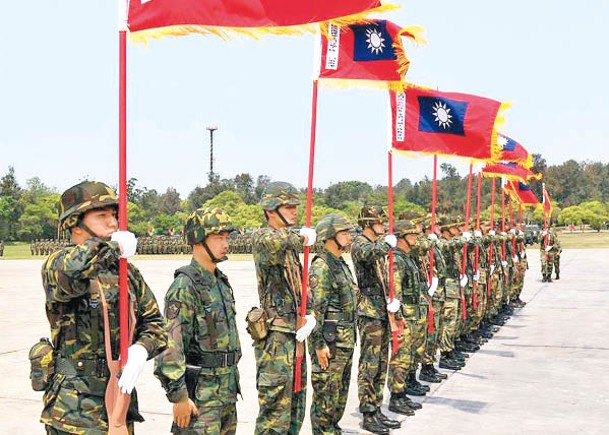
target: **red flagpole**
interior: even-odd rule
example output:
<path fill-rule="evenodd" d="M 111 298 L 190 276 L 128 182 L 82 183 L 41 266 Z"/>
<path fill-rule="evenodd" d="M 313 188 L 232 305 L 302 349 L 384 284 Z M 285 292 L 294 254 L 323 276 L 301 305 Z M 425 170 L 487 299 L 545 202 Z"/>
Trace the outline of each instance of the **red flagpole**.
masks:
<path fill-rule="evenodd" d="M 477 201 L 476 206 L 476 230 L 480 231 L 480 218 L 481 186 L 482 182 L 481 177 L 481 172 L 478 172 L 477 177 L 477 193 L 476 197 Z M 472 302 L 474 310 L 477 310 L 478 306 L 477 287 L 478 283 L 474 280 L 473 287 L 474 285 L 473 297 Z M 476 244 L 475 249 L 475 256 L 474 273 L 477 274 L 479 267 L 479 246 L 480 245 Z"/>
<path fill-rule="evenodd" d="M 127 151 L 126 118 L 127 111 L 126 108 L 127 100 L 126 96 L 127 80 L 127 57 L 126 30 L 120 30 L 119 33 L 119 185 L 119 201 L 118 222 L 120 231 L 126 231 L 128 227 L 127 200 Z M 126 364 L 128 356 L 129 339 L 128 312 L 128 292 L 127 259 L 120 258 L 119 263 L 119 321 L 120 353 L 120 362 L 122 368 Z"/>
<path fill-rule="evenodd" d="M 466 203 L 465 218 L 465 226 L 467 232 L 469 229 L 470 210 L 471 202 L 472 184 L 473 174 L 473 163 L 470 162 L 469 168 L 468 183 Z M 464 242 L 463 246 L 462 261 L 462 266 L 461 268 L 462 276 L 464 276 L 466 272 L 468 243 Z M 467 318 L 466 307 L 466 303 L 464 293 L 464 288 L 460 286 L 461 290 L 462 317 L 464 320 Z"/>
<path fill-rule="evenodd" d="M 502 226 L 501 231 L 505 233 L 505 197 L 503 185 L 503 181 L 501 187 L 501 215 L 502 223 L 501 221 Z M 506 261 L 506 242 L 504 239 L 502 242 L 502 261 Z M 505 279 L 505 283 L 507 286 L 508 280 L 508 274 L 506 273 L 504 275 Z"/>
<path fill-rule="evenodd" d="M 316 132 L 317 103 L 318 93 L 318 81 L 314 79 L 312 89 L 312 113 L 310 133 L 309 168 L 308 175 L 307 198 L 305 214 L 305 227 L 311 227 L 311 217 L 313 190 L 314 160 L 315 154 Z M 304 256 L 302 276 L 302 288 L 300 312 L 300 317 L 305 318 L 307 307 L 307 297 L 309 261 L 310 247 L 305 245 L 304 250 Z M 301 392 L 301 381 L 303 360 L 304 355 L 297 352 L 296 359 L 294 387 L 295 392 Z"/>
<path fill-rule="evenodd" d="M 393 162 L 391 149 L 388 152 L 388 227 L 388 233 L 393 235 L 394 223 L 394 202 L 393 193 L 394 195 L 393 186 Z M 388 256 L 389 267 L 388 271 L 389 285 L 389 297 L 391 302 L 395 297 L 395 289 L 393 267 L 394 269 L 394 250 L 390 249 Z M 392 349 L 395 354 L 398 351 L 400 330 L 397 330 L 392 332 Z"/>
<path fill-rule="evenodd" d="M 495 221 L 494 223 L 495 215 L 495 178 L 492 178 L 491 197 L 491 208 L 490 217 L 491 221 L 490 225 L 490 229 L 494 231 L 495 229 Z M 494 243 L 492 239 L 489 248 L 489 265 L 493 265 Z M 492 281 L 493 275 L 489 273 L 489 278 L 487 286 L 487 294 L 490 298 L 492 291 Z"/>

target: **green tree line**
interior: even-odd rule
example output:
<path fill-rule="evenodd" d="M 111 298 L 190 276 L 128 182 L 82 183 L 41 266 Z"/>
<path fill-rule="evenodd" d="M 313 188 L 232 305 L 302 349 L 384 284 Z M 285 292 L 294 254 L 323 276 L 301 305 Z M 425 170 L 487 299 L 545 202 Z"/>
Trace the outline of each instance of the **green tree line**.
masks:
<path fill-rule="evenodd" d="M 231 178 L 221 178 L 215 173 L 205 186 L 197 186 L 183 199 L 173 186 L 162 192 L 139 185 L 136 177 L 128 180 L 128 193 L 129 229 L 139 235 L 148 233 L 161 234 L 180 232 L 186 216 L 193 210 L 206 204 L 224 208 L 233 218 L 236 225 L 242 228 L 256 228 L 264 223 L 263 214 L 257 204 L 262 192 L 271 179 L 264 174 L 255 178 L 247 172 Z M 533 171 L 545 173 L 546 188 L 552 197 L 554 207 L 552 221 L 562 224 L 587 225 L 600 230 L 609 220 L 609 163 L 568 160 L 560 165 L 548 166 L 540 154 L 535 154 Z M 57 207 L 61 193 L 49 187 L 38 177 L 30 178 L 22 187 L 17 181 L 14 167 L 10 165 L 0 180 L 0 241 L 30 241 L 35 239 L 59 237 Z M 314 190 L 312 215 L 314 224 L 324 213 L 343 212 L 354 221 L 361 206 L 365 204 L 387 204 L 387 186 L 370 184 L 364 181 L 355 180 L 336 183 L 326 188 Z M 453 165 L 444 162 L 440 167 L 437 202 L 437 213 L 463 217 L 465 213 L 468 175 L 462 176 Z M 426 213 L 431 209 L 432 179 L 427 177 L 414 182 L 407 178 L 399 180 L 394 187 L 394 208 L 396 216 L 404 212 Z M 490 217 L 491 179 L 482 179 L 481 194 L 481 215 L 486 219 Z M 527 208 L 524 212 L 524 220 L 529 223 L 543 223 L 543 210 Z M 496 219 L 501 216 L 499 180 L 495 180 L 497 196 L 495 211 Z M 475 216 L 476 204 L 476 177 L 474 177 L 470 212 Z M 533 181 L 530 187 L 541 199 L 541 182 Z M 306 191 L 303 187 L 301 212 L 303 216 Z M 517 214 L 517 205 L 513 204 L 514 213 Z"/>

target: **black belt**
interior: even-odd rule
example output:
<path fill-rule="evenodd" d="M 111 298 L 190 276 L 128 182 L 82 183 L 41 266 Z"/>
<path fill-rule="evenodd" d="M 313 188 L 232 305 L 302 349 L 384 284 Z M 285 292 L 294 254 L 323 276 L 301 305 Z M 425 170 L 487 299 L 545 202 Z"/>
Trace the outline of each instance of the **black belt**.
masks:
<path fill-rule="evenodd" d="M 355 315 L 354 313 L 332 312 L 327 312 L 325 318 L 325 320 L 330 321 L 340 321 L 352 323 L 355 319 Z"/>
<path fill-rule="evenodd" d="M 383 295 L 383 292 L 381 288 L 376 288 L 364 287 L 360 289 L 361 293 L 367 296 L 379 296 Z"/>
<path fill-rule="evenodd" d="M 199 366 L 203 368 L 215 368 L 226 367 L 236 365 L 239 359 L 239 354 L 235 351 L 231 352 L 207 352 L 199 355 L 186 356 L 186 363 L 189 365 Z"/>
<path fill-rule="evenodd" d="M 62 374 L 68 376 L 91 376 L 104 377 L 108 375 L 106 360 L 103 358 L 92 359 L 74 360 L 70 358 L 57 357 L 55 364 L 55 373 Z"/>

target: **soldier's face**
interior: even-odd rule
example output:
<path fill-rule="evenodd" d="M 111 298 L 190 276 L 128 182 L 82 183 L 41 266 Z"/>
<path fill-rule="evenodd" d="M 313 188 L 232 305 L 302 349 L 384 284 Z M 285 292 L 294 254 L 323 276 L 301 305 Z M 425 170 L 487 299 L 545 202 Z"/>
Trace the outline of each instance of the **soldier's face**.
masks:
<path fill-rule="evenodd" d="M 283 216 L 290 226 L 295 225 L 298 221 L 298 215 L 297 206 L 293 205 L 283 205 L 278 208 L 278 212 Z"/>
<path fill-rule="evenodd" d="M 343 231 L 339 231 L 336 235 L 336 239 L 339 244 L 345 249 L 351 245 L 352 241 L 352 236 L 349 230 L 345 230 Z"/>
<path fill-rule="evenodd" d="M 228 254 L 229 246 L 229 234 L 230 233 L 226 232 L 221 233 L 211 234 L 206 237 L 206 243 L 209 249 L 216 258 L 222 258 Z"/>
<path fill-rule="evenodd" d="M 91 210 L 86 212 L 82 220 L 83 223 L 96 235 L 101 238 L 109 238 L 112 234 L 118 230 L 118 223 L 114 208 L 108 208 Z M 80 227 L 76 227 L 75 230 L 81 230 L 84 232 Z M 85 234 L 89 234 L 85 232 Z"/>
<path fill-rule="evenodd" d="M 372 227 L 374 233 L 380 236 L 385 234 L 385 228 L 384 224 L 380 223 L 374 223 Z"/>

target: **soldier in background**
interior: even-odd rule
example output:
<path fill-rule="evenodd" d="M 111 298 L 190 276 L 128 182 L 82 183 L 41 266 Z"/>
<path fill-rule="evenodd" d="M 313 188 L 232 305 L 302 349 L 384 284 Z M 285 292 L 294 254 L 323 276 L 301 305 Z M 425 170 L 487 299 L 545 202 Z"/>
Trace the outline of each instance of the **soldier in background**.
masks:
<path fill-rule="evenodd" d="M 555 232 L 553 228 L 547 230 L 543 230 L 540 234 L 540 238 L 539 242 L 540 246 L 540 252 L 541 268 L 543 277 L 542 282 L 552 282 L 552 272 L 556 262 L 556 253 L 563 250 L 560 247 L 560 243 L 557 244 L 558 240 Z M 557 277 L 561 271 L 557 270 Z"/>
<path fill-rule="evenodd" d="M 256 383 L 258 392 L 259 412 L 256 422 L 255 434 L 297 434 L 300 430 L 305 414 L 306 388 L 307 379 L 305 363 L 302 368 L 301 379 L 302 390 L 294 393 L 295 363 L 298 343 L 303 343 L 316 325 L 315 317 L 308 313 L 302 321 L 299 312 L 301 300 L 302 272 L 299 254 L 304 246 L 312 246 L 315 242 L 316 235 L 314 229 L 303 227 L 297 234 L 290 229 L 297 223 L 298 217 L 297 207 L 300 203 L 297 189 L 287 182 L 271 182 L 263 192 L 260 205 L 264 211 L 268 226 L 260 229 L 254 233 L 252 242 L 258 285 L 260 304 L 266 314 L 268 333 L 265 338 L 254 342 L 257 371 Z"/>
<path fill-rule="evenodd" d="M 314 392 L 310 415 L 314 435 L 343 433 L 338 424 L 344 413 L 348 395 L 356 333 L 355 321 L 358 289 L 350 270 L 341 255 L 350 247 L 352 226 L 344 216 L 337 214 L 328 214 L 320 219 L 316 227 L 317 239 L 324 244 L 312 261 L 309 276 L 309 285 L 313 301 L 314 316 L 318 321 L 318 325 L 310 336 L 309 345 L 312 364 L 311 380 Z"/>
<path fill-rule="evenodd" d="M 4 250 L 4 242 L 0 240 L 0 256 L 3 256 Z"/>
<path fill-rule="evenodd" d="M 398 299 L 388 300 L 386 268 L 386 254 L 398 244 L 395 235 L 384 236 L 385 232 L 384 222 L 388 219 L 381 206 L 365 206 L 359 211 L 358 224 L 363 228 L 362 233 L 356 236 L 351 247 L 351 254 L 360 291 L 360 297 L 358 303 L 358 325 L 361 347 L 358 369 L 358 383 L 359 409 L 363 416 L 363 428 L 375 434 L 389 434 L 389 429 L 401 427 L 400 422 L 389 418 L 381 412 L 381 408 L 387 372 L 390 330 L 388 313 L 392 313 L 398 321 L 401 303 Z"/>
<path fill-rule="evenodd" d="M 199 208 L 186 219 L 185 234 L 188 244 L 193 246 L 193 256 L 189 265 L 182 267 L 175 272 L 175 278 L 165 297 L 165 313 L 169 337 L 169 347 L 156 358 L 155 374 L 161 382 L 173 407 L 174 420 L 171 430 L 174 434 L 206 433 L 221 434 L 235 434 L 237 425 L 236 400 L 240 390 L 237 363 L 242 355 L 236 321 L 234 294 L 226 276 L 218 269 L 217 264 L 227 259 L 229 234 L 235 229 L 229 216 L 218 208 Z"/>
<path fill-rule="evenodd" d="M 106 433 L 108 429 L 108 413 L 104 393 L 108 389 L 129 394 L 133 391 L 127 416 L 128 431 L 133 432 L 133 421 L 144 421 L 138 410 L 134 387 L 147 359 L 152 358 L 166 347 L 167 341 L 163 319 L 153 294 L 136 267 L 128 263 L 129 292 L 132 303 L 130 311 L 137 325 L 128 354 L 128 359 L 116 386 L 116 379 L 110 378 L 106 360 L 117 360 L 119 355 L 118 310 L 118 257 L 127 258 L 135 253 L 136 241 L 132 233 L 118 230 L 117 216 L 118 200 L 114 192 L 103 183 L 86 181 L 65 190 L 60 199 L 60 226 L 70 232 L 72 242 L 76 245 L 53 253 L 42 266 L 42 278 L 46 296 L 46 312 L 50 324 L 54 363 L 54 374 L 46 386 L 41 420 L 48 434 L 87 433 Z M 107 355 L 104 348 L 110 348 L 112 355 Z M 104 325 L 104 317 L 109 318 L 109 324 Z"/>

